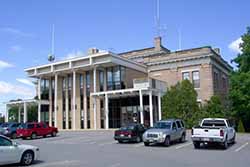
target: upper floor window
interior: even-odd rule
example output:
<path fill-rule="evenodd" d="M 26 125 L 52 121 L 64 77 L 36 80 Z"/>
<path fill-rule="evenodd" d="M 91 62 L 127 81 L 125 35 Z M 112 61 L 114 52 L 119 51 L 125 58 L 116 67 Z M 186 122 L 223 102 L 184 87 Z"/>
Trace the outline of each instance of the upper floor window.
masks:
<path fill-rule="evenodd" d="M 80 81 L 80 88 L 83 88 L 83 76 L 84 75 L 80 74 L 79 83 Z"/>
<path fill-rule="evenodd" d="M 103 91 L 104 89 L 104 72 L 103 71 L 99 71 L 99 81 L 100 91 Z"/>
<path fill-rule="evenodd" d="M 193 71 L 192 74 L 192 79 L 194 87 L 195 88 L 200 88 L 200 76 L 199 71 Z"/>
<path fill-rule="evenodd" d="M 184 80 L 188 79 L 186 80 L 190 80 L 189 72 L 183 72 L 182 75 L 182 79 Z"/>
<path fill-rule="evenodd" d="M 217 72 L 214 72 L 213 78 L 214 82 L 214 88 L 217 89 L 219 88 L 219 76 Z"/>
<path fill-rule="evenodd" d="M 107 89 L 109 90 L 113 90 L 124 89 L 125 87 L 124 81 L 125 77 L 125 68 L 121 66 L 113 66 L 115 67 L 111 67 L 107 68 Z"/>
<path fill-rule="evenodd" d="M 87 95 L 90 95 L 90 86 L 91 82 L 90 79 L 90 75 L 89 71 L 87 72 L 86 73 L 86 91 Z"/>
<path fill-rule="evenodd" d="M 68 76 L 68 89 L 70 90 L 72 87 L 72 78 L 70 74 Z"/>

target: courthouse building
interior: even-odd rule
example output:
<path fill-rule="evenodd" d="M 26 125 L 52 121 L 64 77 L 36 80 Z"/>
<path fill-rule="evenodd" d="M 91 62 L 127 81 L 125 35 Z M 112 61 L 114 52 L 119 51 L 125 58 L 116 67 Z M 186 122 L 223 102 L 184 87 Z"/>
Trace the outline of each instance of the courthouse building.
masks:
<path fill-rule="evenodd" d="M 154 122 L 161 120 L 161 98 L 167 90 L 167 87 L 174 85 L 179 81 L 186 79 L 191 80 L 198 95 L 197 103 L 204 104 L 213 95 L 219 95 L 223 98 L 227 97 L 229 87 L 228 76 L 232 68 L 221 56 L 219 49 L 214 49 L 209 46 L 177 51 L 173 52 L 161 45 L 161 37 L 154 38 L 154 47 L 146 48 L 117 54 L 107 51 L 100 51 L 95 48 L 89 49 L 88 55 L 50 63 L 25 69 L 25 71 L 29 77 L 36 78 L 38 82 L 37 87 L 37 99 L 7 103 L 7 110 L 11 105 L 22 104 L 24 108 L 19 110 L 19 122 L 27 122 L 27 105 L 30 103 L 38 103 L 38 121 L 43 121 L 48 123 L 61 129 L 102 129 L 117 128 L 132 122 L 139 122 L 147 126 L 152 126 Z"/>

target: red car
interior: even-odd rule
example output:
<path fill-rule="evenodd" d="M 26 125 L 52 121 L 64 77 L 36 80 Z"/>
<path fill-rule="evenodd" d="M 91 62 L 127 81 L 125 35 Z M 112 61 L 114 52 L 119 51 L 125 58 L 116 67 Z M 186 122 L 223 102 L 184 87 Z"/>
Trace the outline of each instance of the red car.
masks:
<path fill-rule="evenodd" d="M 53 137 L 57 136 L 58 130 L 57 128 L 48 126 L 47 124 L 42 122 L 41 123 L 37 123 L 33 122 L 31 123 L 27 123 L 21 124 L 17 130 L 17 137 L 19 137 L 23 139 L 27 139 L 25 138 L 30 137 L 32 139 L 38 138 L 36 137 L 39 136 L 47 137 L 47 135 L 51 135 Z"/>

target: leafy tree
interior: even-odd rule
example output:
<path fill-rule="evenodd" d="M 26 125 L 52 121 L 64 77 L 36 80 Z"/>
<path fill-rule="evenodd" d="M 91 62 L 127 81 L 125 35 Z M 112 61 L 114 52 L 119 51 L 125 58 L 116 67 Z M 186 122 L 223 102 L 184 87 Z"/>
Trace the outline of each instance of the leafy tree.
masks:
<path fill-rule="evenodd" d="M 203 106 L 201 110 L 203 113 L 203 117 L 209 117 L 220 118 L 227 117 L 227 115 L 224 105 L 223 105 L 219 96 L 217 96 L 215 95 L 211 97 L 209 101 L 207 101 L 207 103 Z"/>
<path fill-rule="evenodd" d="M 9 118 L 9 122 L 17 122 L 18 120 L 18 107 L 17 106 L 13 106 L 9 108 L 9 115 L 8 113 Z"/>
<path fill-rule="evenodd" d="M 243 132 L 244 134 L 245 130 L 242 120 L 240 120 L 237 128 L 238 132 Z"/>
<path fill-rule="evenodd" d="M 230 77 L 230 89 L 229 96 L 232 104 L 232 113 L 235 118 L 239 121 L 241 120 L 245 126 L 246 131 L 250 131 L 250 88 L 250 36 L 250 28 L 248 27 L 246 33 L 241 37 L 243 42 L 243 43 L 240 44 L 240 48 L 242 52 L 233 60 L 237 65 L 238 69 L 231 74 Z"/>
<path fill-rule="evenodd" d="M 162 102 L 163 114 L 163 118 L 167 119 L 168 118 L 179 118 L 184 120 L 188 128 L 192 127 L 196 122 L 197 113 L 199 109 L 197 102 L 197 93 L 194 89 L 193 85 L 191 84 L 189 80 L 185 80 L 181 82 L 179 82 L 174 86 L 170 87 L 170 88 L 163 97 Z"/>

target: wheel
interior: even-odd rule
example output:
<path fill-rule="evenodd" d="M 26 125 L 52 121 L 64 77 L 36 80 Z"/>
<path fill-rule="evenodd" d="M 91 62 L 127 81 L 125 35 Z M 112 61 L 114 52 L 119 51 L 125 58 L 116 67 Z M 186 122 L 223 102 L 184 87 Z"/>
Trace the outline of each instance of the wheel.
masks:
<path fill-rule="evenodd" d="M 11 139 L 16 139 L 17 138 L 17 134 L 14 132 L 11 137 L 13 138 Z"/>
<path fill-rule="evenodd" d="M 185 134 L 182 134 L 181 138 L 179 140 L 180 144 L 181 143 L 185 142 L 185 136 L 186 138 Z"/>
<path fill-rule="evenodd" d="M 123 143 L 123 141 L 122 140 L 118 140 L 118 143 Z"/>
<path fill-rule="evenodd" d="M 222 146 L 223 146 L 223 149 L 227 149 L 228 147 L 228 143 L 227 138 L 226 138 Z"/>
<path fill-rule="evenodd" d="M 27 137 L 22 137 L 23 140 L 27 139 L 25 138 Z"/>
<path fill-rule="evenodd" d="M 168 147 L 170 144 L 170 137 L 168 135 L 165 139 L 164 143 L 165 144 L 163 145 Z"/>
<path fill-rule="evenodd" d="M 53 137 L 57 136 L 56 135 L 56 132 L 54 130 L 51 135 Z"/>
<path fill-rule="evenodd" d="M 195 149 L 199 149 L 200 147 L 200 142 L 193 142 L 194 147 Z"/>
<path fill-rule="evenodd" d="M 48 135 L 43 135 L 43 138 L 46 138 L 47 136 Z"/>
<path fill-rule="evenodd" d="M 37 136 L 36 133 L 32 133 L 31 138 L 32 139 L 36 139 Z"/>
<path fill-rule="evenodd" d="M 23 153 L 21 160 L 21 164 L 26 166 L 31 165 L 34 159 L 34 153 L 31 151 L 27 151 Z"/>
<path fill-rule="evenodd" d="M 231 141 L 232 144 L 235 144 L 236 135 L 235 134 Z"/>
<path fill-rule="evenodd" d="M 149 143 L 148 142 L 144 142 L 145 147 L 146 146 L 149 146 Z"/>
<path fill-rule="evenodd" d="M 136 141 L 137 143 L 141 142 L 141 138 L 138 136 L 137 135 Z"/>

